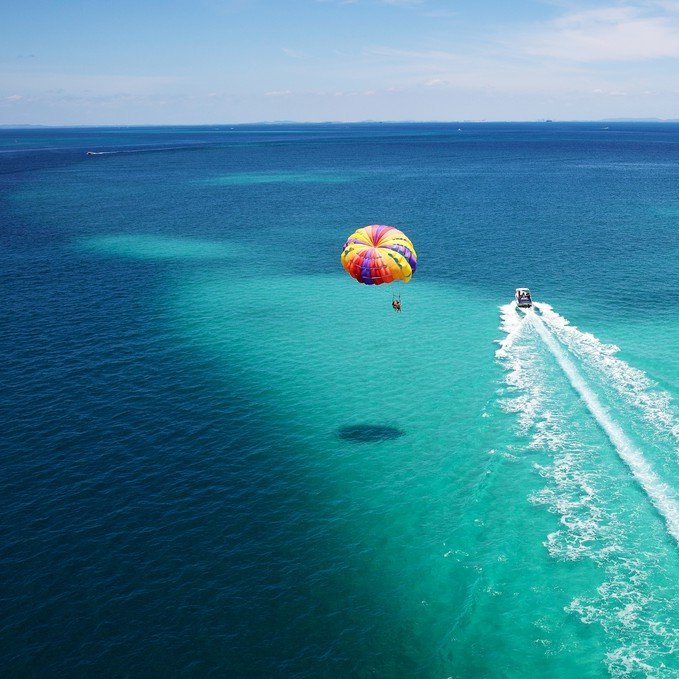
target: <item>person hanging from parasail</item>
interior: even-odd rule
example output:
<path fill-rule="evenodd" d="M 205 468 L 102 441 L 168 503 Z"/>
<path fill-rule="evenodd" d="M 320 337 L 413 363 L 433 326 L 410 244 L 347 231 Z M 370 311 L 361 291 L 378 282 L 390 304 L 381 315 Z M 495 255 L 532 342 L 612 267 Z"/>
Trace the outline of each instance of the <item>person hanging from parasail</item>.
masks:
<path fill-rule="evenodd" d="M 411 240 L 401 231 L 391 226 L 383 225 L 371 225 L 360 228 L 350 235 L 345 244 L 341 256 L 342 266 L 352 278 L 365 285 L 379 285 L 400 280 L 408 284 L 417 268 L 417 256 Z M 392 298 L 392 308 L 398 312 L 402 311 L 400 296 Z"/>

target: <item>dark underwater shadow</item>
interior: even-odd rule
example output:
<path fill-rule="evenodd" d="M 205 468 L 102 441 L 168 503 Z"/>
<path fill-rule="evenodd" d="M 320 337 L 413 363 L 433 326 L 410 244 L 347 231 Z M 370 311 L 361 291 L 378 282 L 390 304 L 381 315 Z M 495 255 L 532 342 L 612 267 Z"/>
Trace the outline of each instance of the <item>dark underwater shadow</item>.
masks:
<path fill-rule="evenodd" d="M 384 425 L 363 424 L 361 425 L 355 425 L 340 427 L 337 432 L 339 438 L 346 441 L 357 442 L 377 442 L 396 439 L 404 435 L 404 431 L 398 428 Z"/>

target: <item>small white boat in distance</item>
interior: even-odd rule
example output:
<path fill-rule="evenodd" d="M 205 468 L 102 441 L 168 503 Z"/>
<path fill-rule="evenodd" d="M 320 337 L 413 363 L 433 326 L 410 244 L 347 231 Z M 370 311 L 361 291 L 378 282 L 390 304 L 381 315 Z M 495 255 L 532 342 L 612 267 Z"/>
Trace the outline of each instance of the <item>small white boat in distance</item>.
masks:
<path fill-rule="evenodd" d="M 517 288 L 515 292 L 515 296 L 516 302 L 518 307 L 523 308 L 528 308 L 532 307 L 532 300 L 529 288 Z"/>

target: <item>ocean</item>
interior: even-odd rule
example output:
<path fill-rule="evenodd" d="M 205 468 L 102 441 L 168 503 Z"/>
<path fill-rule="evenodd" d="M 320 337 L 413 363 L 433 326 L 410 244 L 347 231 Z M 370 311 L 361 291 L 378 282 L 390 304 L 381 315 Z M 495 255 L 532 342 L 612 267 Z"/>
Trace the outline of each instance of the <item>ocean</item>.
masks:
<path fill-rule="evenodd" d="M 546 123 L 334 124 L 0 130 L 0 353 L 0 498 L 0 669 L 4 676 L 118 676 L 559 678 L 679 676 L 679 352 L 679 123 Z M 406 232 L 418 251 L 418 270 L 409 285 L 360 286 L 340 267 L 341 246 L 356 227 L 388 223 Z M 520 314 L 511 301 L 517 286 L 530 287 L 536 307 Z M 390 309 L 393 294 L 401 296 L 403 313 Z"/>

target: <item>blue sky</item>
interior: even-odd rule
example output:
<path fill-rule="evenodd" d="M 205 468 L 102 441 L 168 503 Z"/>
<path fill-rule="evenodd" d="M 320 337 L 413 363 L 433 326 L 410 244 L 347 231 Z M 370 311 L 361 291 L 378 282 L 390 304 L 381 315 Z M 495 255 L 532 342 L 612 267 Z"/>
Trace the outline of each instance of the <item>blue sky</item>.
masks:
<path fill-rule="evenodd" d="M 314 121 L 391 120 L 586 120 L 614 117 L 679 118 L 679 0 L 593 1 L 333 0 L 136 0 L 26 0 L 7 2 L 0 5 L 0 124 L 201 124 L 286 120 Z"/>

